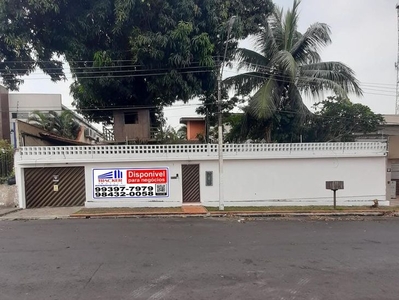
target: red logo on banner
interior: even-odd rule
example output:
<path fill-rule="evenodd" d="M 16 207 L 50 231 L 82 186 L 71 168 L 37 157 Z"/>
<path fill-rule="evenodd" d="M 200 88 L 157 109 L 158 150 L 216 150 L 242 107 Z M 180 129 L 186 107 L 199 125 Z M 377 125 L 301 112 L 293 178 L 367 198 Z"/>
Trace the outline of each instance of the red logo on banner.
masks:
<path fill-rule="evenodd" d="M 168 183 L 168 170 L 166 169 L 138 169 L 134 170 L 127 170 L 127 184 L 141 184 L 158 183 L 162 184 L 163 183 Z"/>

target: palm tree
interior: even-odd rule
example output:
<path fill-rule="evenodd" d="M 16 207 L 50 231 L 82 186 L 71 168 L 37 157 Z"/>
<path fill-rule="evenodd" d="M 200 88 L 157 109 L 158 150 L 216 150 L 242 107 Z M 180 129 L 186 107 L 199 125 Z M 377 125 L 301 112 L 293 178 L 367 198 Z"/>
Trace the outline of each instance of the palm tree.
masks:
<path fill-rule="evenodd" d="M 239 69 L 244 69 L 248 72 L 225 79 L 225 84 L 230 87 L 234 87 L 237 93 L 243 95 L 254 94 L 249 101 L 248 113 L 263 121 L 268 120 L 269 122 L 265 132 L 266 140 L 270 141 L 272 118 L 276 113 L 283 111 L 295 112 L 296 116 L 301 119 L 309 115 L 309 111 L 303 102 L 302 96 L 320 96 L 326 91 L 331 91 L 338 95 L 346 97 L 348 92 L 362 95 L 362 91 L 352 69 L 340 62 L 322 62 L 319 54 L 319 50 L 331 43 L 330 28 L 325 23 L 316 23 L 310 26 L 304 34 L 298 33 L 298 7 L 301 1 L 294 0 L 292 9 L 283 16 L 283 10 L 277 8 L 265 23 L 260 34 L 255 37 L 255 51 L 241 48 L 237 50 L 236 58 L 239 64 Z"/>
<path fill-rule="evenodd" d="M 32 112 L 29 117 L 28 120 L 29 123 L 33 123 L 38 126 L 42 128 L 47 131 L 52 132 L 54 128 L 53 120 L 51 118 L 48 113 L 44 113 L 40 111 L 36 110 Z"/>
<path fill-rule="evenodd" d="M 33 111 L 28 120 L 29 123 L 33 123 L 47 131 L 69 139 L 76 139 L 78 134 L 81 129 L 79 124 L 74 118 L 72 112 L 68 111 L 62 111 L 60 115 L 54 111 L 49 111 L 49 113 L 45 113 L 38 111 Z"/>
<path fill-rule="evenodd" d="M 67 110 L 65 110 L 60 113 L 62 114 L 57 114 L 56 112 L 52 111 L 49 112 L 53 121 L 54 126 L 54 130 L 58 135 L 71 139 L 76 139 L 81 129 L 80 125 L 75 119 L 72 112 Z"/>
<path fill-rule="evenodd" d="M 177 131 L 177 135 L 179 139 L 186 140 L 187 138 L 187 127 L 186 125 L 182 125 Z"/>

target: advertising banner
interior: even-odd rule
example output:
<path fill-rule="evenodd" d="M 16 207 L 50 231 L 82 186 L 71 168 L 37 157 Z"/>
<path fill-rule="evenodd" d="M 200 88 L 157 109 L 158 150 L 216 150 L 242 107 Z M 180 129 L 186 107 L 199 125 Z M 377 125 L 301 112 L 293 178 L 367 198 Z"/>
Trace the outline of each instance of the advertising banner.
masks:
<path fill-rule="evenodd" d="M 158 168 L 129 168 L 107 169 L 92 169 L 93 194 L 93 198 L 97 199 L 106 198 L 150 198 L 169 197 L 169 169 L 166 167 L 162 167 Z"/>

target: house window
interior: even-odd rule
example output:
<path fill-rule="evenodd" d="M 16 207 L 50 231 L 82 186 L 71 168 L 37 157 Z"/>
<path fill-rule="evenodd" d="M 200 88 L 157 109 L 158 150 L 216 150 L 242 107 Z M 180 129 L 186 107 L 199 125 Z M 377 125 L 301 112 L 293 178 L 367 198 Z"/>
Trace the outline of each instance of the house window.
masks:
<path fill-rule="evenodd" d="M 11 113 L 12 120 L 13 119 L 27 119 L 29 118 L 29 114 L 27 113 Z"/>
<path fill-rule="evenodd" d="M 136 112 L 129 112 L 124 114 L 125 124 L 138 124 L 138 113 Z"/>

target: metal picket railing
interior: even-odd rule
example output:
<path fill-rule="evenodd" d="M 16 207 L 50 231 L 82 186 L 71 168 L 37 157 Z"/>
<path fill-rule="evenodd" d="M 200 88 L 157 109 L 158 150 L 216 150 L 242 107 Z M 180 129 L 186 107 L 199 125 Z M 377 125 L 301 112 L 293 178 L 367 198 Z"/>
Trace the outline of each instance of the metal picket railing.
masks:
<path fill-rule="evenodd" d="M 13 151 L 9 150 L 0 149 L 0 181 L 3 182 L 7 180 L 13 173 L 14 163 L 14 155 Z"/>

